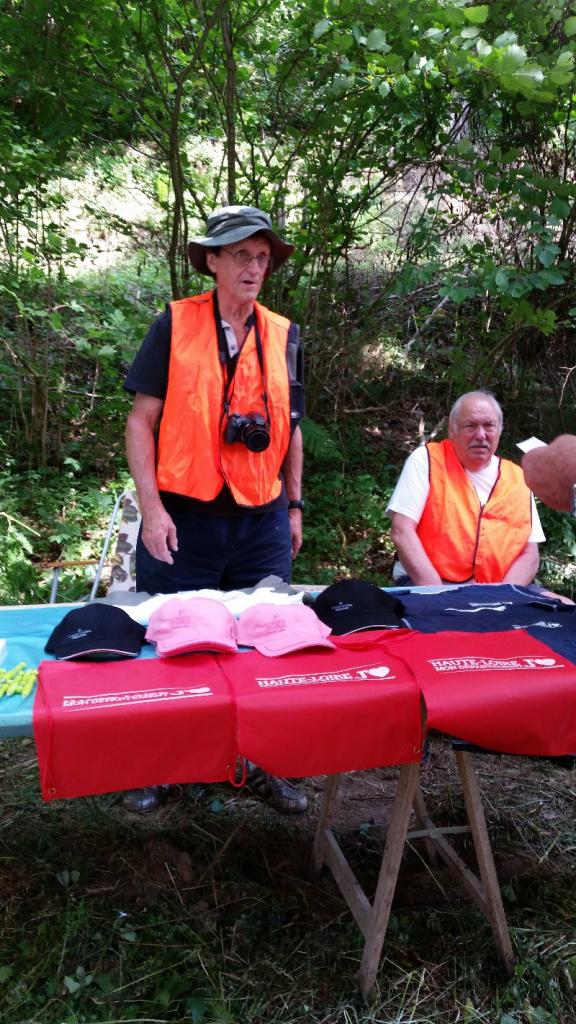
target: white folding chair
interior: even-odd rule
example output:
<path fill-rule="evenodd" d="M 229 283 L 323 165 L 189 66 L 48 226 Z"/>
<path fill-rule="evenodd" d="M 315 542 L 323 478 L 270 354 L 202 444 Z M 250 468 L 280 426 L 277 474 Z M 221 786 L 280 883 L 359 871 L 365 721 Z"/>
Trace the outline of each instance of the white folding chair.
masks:
<path fill-rule="evenodd" d="M 99 558 L 90 560 L 57 561 L 43 564 L 42 569 L 52 571 L 52 577 L 49 604 L 57 603 L 58 589 L 62 572 L 72 568 L 92 565 L 96 566 L 90 593 L 82 600 L 91 601 L 96 597 L 106 567 L 110 564 L 110 580 L 106 591 L 136 591 L 135 558 L 136 542 L 141 518 L 135 493 L 127 489 L 117 496 L 111 515 Z M 110 548 L 116 536 L 116 542 L 113 556 L 109 557 Z"/>

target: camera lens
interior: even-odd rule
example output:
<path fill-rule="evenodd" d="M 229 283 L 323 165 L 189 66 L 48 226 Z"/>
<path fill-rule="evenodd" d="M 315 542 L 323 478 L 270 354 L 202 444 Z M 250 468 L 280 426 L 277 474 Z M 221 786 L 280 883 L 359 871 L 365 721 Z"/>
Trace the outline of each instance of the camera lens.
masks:
<path fill-rule="evenodd" d="M 261 425 L 252 422 L 248 424 L 243 428 L 242 435 L 242 439 L 249 450 L 253 452 L 261 452 L 267 449 L 270 444 L 270 436 L 267 428 L 265 424 Z"/>

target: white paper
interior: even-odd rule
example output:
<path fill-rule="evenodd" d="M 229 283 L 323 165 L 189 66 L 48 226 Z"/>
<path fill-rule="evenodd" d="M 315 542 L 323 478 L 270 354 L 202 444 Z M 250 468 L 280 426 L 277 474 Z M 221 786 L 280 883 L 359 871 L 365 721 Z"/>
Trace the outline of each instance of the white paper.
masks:
<path fill-rule="evenodd" d="M 523 441 L 516 444 L 521 450 L 525 453 L 537 448 L 546 446 L 546 443 L 537 438 L 533 436 Z"/>

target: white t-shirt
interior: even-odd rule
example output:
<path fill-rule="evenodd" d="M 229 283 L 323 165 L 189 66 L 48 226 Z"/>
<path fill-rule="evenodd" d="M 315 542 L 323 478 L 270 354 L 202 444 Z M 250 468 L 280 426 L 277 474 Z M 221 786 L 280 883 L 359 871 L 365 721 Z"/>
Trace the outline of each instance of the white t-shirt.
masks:
<path fill-rule="evenodd" d="M 426 448 L 423 444 L 417 448 L 408 456 L 385 512 L 398 512 L 418 523 L 421 519 L 430 489 L 429 478 L 429 462 Z M 492 456 L 490 463 L 478 472 L 465 471 L 475 489 L 482 507 L 486 502 L 498 476 L 499 460 L 496 456 Z M 528 542 L 543 543 L 545 539 L 533 495 L 531 499 L 532 513 L 532 526 Z M 394 565 L 394 579 L 407 574 L 399 561 Z"/>

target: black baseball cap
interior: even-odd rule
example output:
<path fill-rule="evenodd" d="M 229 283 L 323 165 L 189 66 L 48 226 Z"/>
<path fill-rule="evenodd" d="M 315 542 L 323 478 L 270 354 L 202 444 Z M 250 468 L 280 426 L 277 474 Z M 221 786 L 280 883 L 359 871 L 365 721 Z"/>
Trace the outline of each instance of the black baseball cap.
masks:
<path fill-rule="evenodd" d="M 145 639 L 145 627 L 131 618 L 126 612 L 117 607 L 99 603 L 91 603 L 67 613 L 53 631 L 46 644 L 45 650 L 60 660 L 113 660 L 138 657 Z"/>
<path fill-rule="evenodd" d="M 330 627 L 335 635 L 342 635 L 364 630 L 399 627 L 403 625 L 401 620 L 406 610 L 400 600 L 388 594 L 372 583 L 358 579 L 348 579 L 330 585 L 316 597 L 313 607 L 319 618 Z"/>

